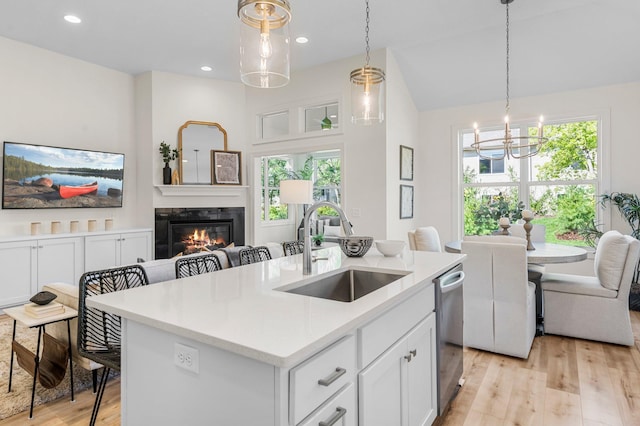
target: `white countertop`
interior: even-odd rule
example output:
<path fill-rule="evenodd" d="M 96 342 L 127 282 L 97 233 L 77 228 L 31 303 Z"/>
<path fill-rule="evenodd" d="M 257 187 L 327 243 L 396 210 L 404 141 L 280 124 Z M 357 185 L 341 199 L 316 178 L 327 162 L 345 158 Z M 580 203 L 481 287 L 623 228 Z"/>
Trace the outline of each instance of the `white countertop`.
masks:
<path fill-rule="evenodd" d="M 317 256 L 330 258 L 313 263 L 313 275 L 302 276 L 302 255 L 289 256 L 254 264 L 88 298 L 87 305 L 117 314 L 131 320 L 280 367 L 292 366 L 356 327 L 364 323 L 406 296 L 406 292 L 417 291 L 422 280 L 434 278 L 462 261 L 465 255 L 446 253 L 414 252 L 405 250 L 402 257 L 384 257 L 372 248 L 363 258 L 346 258 L 337 246 L 313 252 Z M 288 293 L 274 289 L 315 279 L 316 275 L 351 266 L 379 269 L 413 271 L 403 278 L 350 303 L 341 302 Z"/>

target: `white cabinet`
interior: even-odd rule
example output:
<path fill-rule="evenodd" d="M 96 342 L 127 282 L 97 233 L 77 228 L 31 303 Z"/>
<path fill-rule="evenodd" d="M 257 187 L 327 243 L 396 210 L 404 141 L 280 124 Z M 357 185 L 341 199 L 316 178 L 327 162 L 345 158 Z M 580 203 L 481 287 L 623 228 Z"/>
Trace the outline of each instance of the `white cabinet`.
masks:
<path fill-rule="evenodd" d="M 41 290 L 43 285 L 53 282 L 65 282 L 76 286 L 83 271 L 83 238 L 68 238 L 32 239 L 28 240 L 0 243 L 0 270 L 3 271 L 4 281 L 0 294 L 0 307 L 9 306 L 26 302 L 34 294 Z"/>
<path fill-rule="evenodd" d="M 123 265 L 137 263 L 139 258 L 146 260 L 150 260 L 151 256 L 151 231 L 142 231 L 138 232 L 107 233 L 93 236 L 85 237 L 85 271 L 93 271 L 105 269 Z"/>
<path fill-rule="evenodd" d="M 435 316 L 433 312 L 359 374 L 359 421 L 361 426 L 385 426 L 389 425 L 410 426 L 430 425 L 436 417 L 437 404 L 436 385 L 435 332 Z"/>

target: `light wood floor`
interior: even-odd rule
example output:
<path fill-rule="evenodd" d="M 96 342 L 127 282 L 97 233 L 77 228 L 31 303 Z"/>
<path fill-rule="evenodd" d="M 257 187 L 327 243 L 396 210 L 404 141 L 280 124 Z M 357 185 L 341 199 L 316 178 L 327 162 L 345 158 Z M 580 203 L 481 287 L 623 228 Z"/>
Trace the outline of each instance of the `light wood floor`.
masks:
<path fill-rule="evenodd" d="M 490 426 L 511 425 L 569 426 L 640 425 L 640 312 L 632 312 L 631 317 L 636 343 L 632 348 L 548 335 L 535 338 L 528 361 L 465 348 L 465 383 L 446 416 L 437 423 L 444 425 L 486 425 Z M 78 393 L 73 404 L 65 398 L 34 408 L 34 419 L 28 420 L 28 411 L 0 422 L 3 426 L 28 424 L 53 426 L 62 425 L 87 425 L 94 399 L 90 389 Z M 108 384 L 97 423 L 102 426 L 120 426 L 120 382 L 117 378 Z"/>

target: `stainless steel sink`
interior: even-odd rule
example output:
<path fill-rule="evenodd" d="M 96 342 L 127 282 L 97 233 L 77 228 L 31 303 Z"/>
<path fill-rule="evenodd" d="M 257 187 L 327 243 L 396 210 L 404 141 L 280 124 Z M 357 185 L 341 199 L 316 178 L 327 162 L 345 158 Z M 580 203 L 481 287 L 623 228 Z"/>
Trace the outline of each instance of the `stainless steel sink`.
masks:
<path fill-rule="evenodd" d="M 350 269 L 322 275 L 313 281 L 307 284 L 292 288 L 280 290 L 286 292 L 344 302 L 352 302 L 401 278 L 410 273 L 402 271 L 388 272 L 375 271 L 351 268 Z"/>

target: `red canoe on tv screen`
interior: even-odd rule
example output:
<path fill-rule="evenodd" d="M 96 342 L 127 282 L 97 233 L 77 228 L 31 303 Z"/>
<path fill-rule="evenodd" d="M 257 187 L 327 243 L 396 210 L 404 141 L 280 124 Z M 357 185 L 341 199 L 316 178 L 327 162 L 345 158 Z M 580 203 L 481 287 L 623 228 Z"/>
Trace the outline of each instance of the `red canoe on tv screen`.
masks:
<path fill-rule="evenodd" d="M 59 192 L 60 196 L 64 199 L 86 194 L 92 193 L 96 193 L 98 188 L 98 181 L 78 186 L 71 186 L 59 185 Z"/>

